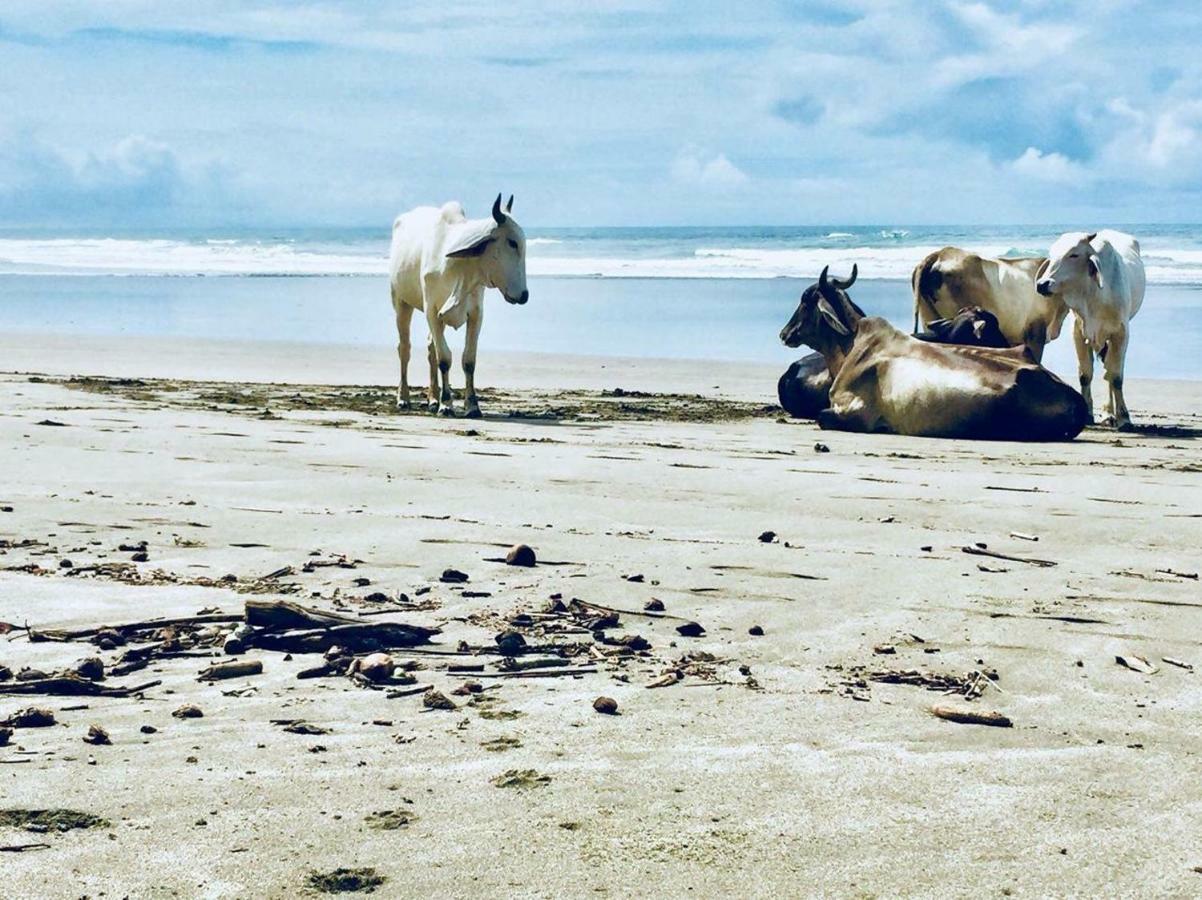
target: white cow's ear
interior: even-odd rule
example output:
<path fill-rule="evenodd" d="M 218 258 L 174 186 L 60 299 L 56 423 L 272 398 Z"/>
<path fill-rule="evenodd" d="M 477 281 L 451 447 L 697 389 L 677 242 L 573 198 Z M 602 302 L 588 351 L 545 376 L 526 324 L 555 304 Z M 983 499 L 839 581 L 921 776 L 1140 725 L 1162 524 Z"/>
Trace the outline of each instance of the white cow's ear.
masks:
<path fill-rule="evenodd" d="M 494 226 L 492 222 L 486 220 L 478 223 L 468 223 L 453 234 L 448 242 L 445 254 L 447 258 L 458 258 L 480 256 L 494 239 Z"/>
<path fill-rule="evenodd" d="M 1097 254 L 1091 254 L 1088 260 L 1088 270 L 1090 275 L 1095 281 L 1097 285 L 1100 289 L 1105 287 L 1104 280 L 1100 268 L 1100 262 Z"/>
<path fill-rule="evenodd" d="M 1034 278 L 1035 282 L 1040 281 L 1048 269 L 1050 264 L 1050 259 L 1043 259 L 1036 272 Z"/>

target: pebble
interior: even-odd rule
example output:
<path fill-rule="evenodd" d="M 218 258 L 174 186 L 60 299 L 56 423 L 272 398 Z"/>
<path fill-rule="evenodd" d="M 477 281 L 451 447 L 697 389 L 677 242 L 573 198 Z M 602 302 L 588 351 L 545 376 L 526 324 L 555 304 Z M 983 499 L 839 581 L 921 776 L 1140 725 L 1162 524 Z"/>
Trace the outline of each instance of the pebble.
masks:
<path fill-rule="evenodd" d="M 105 677 L 105 672 L 104 665 L 101 659 L 97 657 L 91 657 L 80 661 L 74 668 L 74 673 L 80 677 L 93 681 L 103 680 Z"/>
<path fill-rule="evenodd" d="M 442 573 L 439 580 L 444 583 L 464 583 L 469 580 L 469 576 L 465 573 L 459 570 L 452 568 L 447 568 Z"/>
<path fill-rule="evenodd" d="M 644 610 L 651 612 L 662 612 L 665 610 L 665 606 L 662 600 L 655 598 L 653 598 L 643 605 Z"/>
<path fill-rule="evenodd" d="M 157 728 L 153 726 L 148 724 L 143 724 L 139 729 L 142 734 L 152 734 L 157 733 Z"/>
<path fill-rule="evenodd" d="M 593 703 L 594 710 L 605 715 L 616 715 L 618 712 L 618 705 L 615 699 L 605 696 L 600 696 L 595 699 Z"/>
<path fill-rule="evenodd" d="M 528 544 L 514 544 L 507 553 L 505 560 L 507 565 L 522 567 L 532 567 L 536 565 L 536 555 L 534 550 Z"/>
<path fill-rule="evenodd" d="M 768 543 L 774 542 L 777 536 L 775 532 L 769 530 L 761 533 L 758 538 L 759 542 Z"/>
<path fill-rule="evenodd" d="M 820 442 L 816 442 L 814 446 L 814 451 L 817 453 L 830 453 L 830 448 L 825 444 Z"/>
<path fill-rule="evenodd" d="M 4 725 L 3 727 L 0 727 L 0 748 L 7 745 L 13 733 L 13 729 Z"/>
<path fill-rule="evenodd" d="M 690 621 L 676 627 L 676 631 L 682 636 L 689 637 L 699 637 L 706 633 L 704 627 L 696 622 Z"/>
<path fill-rule="evenodd" d="M 527 646 L 525 639 L 519 632 L 511 630 L 507 630 L 496 636 L 495 640 L 499 648 L 503 654 L 510 656 L 518 655 L 524 652 Z"/>
<path fill-rule="evenodd" d="M 73 567 L 73 562 L 69 559 L 62 559 L 59 563 L 59 567 L 63 569 L 69 569 Z"/>
<path fill-rule="evenodd" d="M 754 636 L 764 636 L 764 630 L 761 626 L 757 625 L 752 625 L 748 631 L 749 635 Z"/>
<path fill-rule="evenodd" d="M 449 710 L 454 710 L 458 708 L 454 702 L 437 690 L 431 689 L 423 694 L 423 706 L 428 709 Z"/>
<path fill-rule="evenodd" d="M 139 551 L 131 555 L 131 560 L 134 562 L 145 562 L 149 561 L 149 554 L 145 551 Z"/>
<path fill-rule="evenodd" d="M 173 717 L 182 719 L 203 717 L 203 711 L 197 706 L 193 704 L 184 704 L 171 713 Z"/>

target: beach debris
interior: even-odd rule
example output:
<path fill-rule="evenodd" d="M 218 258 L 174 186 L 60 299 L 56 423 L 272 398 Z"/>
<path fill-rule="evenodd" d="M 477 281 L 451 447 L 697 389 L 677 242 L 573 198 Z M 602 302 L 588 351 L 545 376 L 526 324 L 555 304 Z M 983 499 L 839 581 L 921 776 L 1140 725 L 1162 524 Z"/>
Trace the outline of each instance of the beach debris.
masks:
<path fill-rule="evenodd" d="M 79 662 L 73 667 L 72 672 L 79 677 L 90 680 L 96 681 L 105 679 L 105 668 L 101 659 L 97 657 L 89 657 Z"/>
<path fill-rule="evenodd" d="M 941 719 L 960 724 L 974 724 L 987 726 L 1008 728 L 1013 726 L 1012 720 L 998 711 L 981 712 L 960 708 L 941 706 L 930 707 L 931 714 Z"/>
<path fill-rule="evenodd" d="M 520 543 L 512 546 L 508 551 L 505 558 L 506 564 L 510 566 L 525 567 L 532 567 L 536 565 L 536 555 L 534 550 L 529 545 Z"/>
<path fill-rule="evenodd" d="M 161 683 L 159 679 L 132 687 L 110 687 L 70 674 L 0 685 L 0 694 L 39 694 L 63 696 L 93 696 L 128 697 L 142 692 Z"/>
<path fill-rule="evenodd" d="M 393 810 L 382 810 L 368 814 L 364 819 L 368 827 L 377 830 L 396 830 L 406 827 L 418 819 L 417 815 L 404 809 L 395 809 Z"/>
<path fill-rule="evenodd" d="M 773 531 L 767 530 L 758 535 L 758 541 L 762 543 L 771 543 L 776 540 L 777 534 Z"/>
<path fill-rule="evenodd" d="M 179 719 L 186 719 L 203 717 L 204 713 L 199 707 L 193 704 L 183 704 L 172 712 L 172 716 Z"/>
<path fill-rule="evenodd" d="M 480 746 L 490 752 L 503 752 L 521 747 L 522 743 L 519 738 L 508 736 L 504 736 L 482 742 Z"/>
<path fill-rule="evenodd" d="M 139 729 L 140 733 L 147 735 L 157 733 L 158 730 L 155 726 L 147 724 L 143 724 Z"/>
<path fill-rule="evenodd" d="M 263 670 L 263 664 L 261 660 L 239 660 L 230 662 L 214 664 L 202 670 L 198 675 L 197 680 L 202 681 L 213 681 L 261 674 Z"/>
<path fill-rule="evenodd" d="M 606 715 L 618 715 L 618 705 L 615 699 L 605 696 L 598 696 L 593 703 L 593 707 L 596 712 Z"/>
<path fill-rule="evenodd" d="M 64 832 L 75 829 L 87 829 L 97 827 L 109 827 L 109 821 L 93 814 L 63 808 L 49 809 L 30 809 L 10 808 L 0 810 L 0 827 L 14 827 L 37 833 Z"/>
<path fill-rule="evenodd" d="M 1194 671 L 1194 665 L 1176 658 L 1175 657 L 1160 657 L 1164 663 L 1189 671 Z"/>
<path fill-rule="evenodd" d="M 32 728 L 49 727 L 56 724 L 56 719 L 53 711 L 45 708 L 29 707 L 12 714 L 4 720 L 0 720 L 0 725 L 15 728 Z"/>
<path fill-rule="evenodd" d="M 32 850 L 49 849 L 52 845 L 42 842 L 35 843 L 15 844 L 4 845 L 0 845 L 0 852 L 23 852 Z"/>
<path fill-rule="evenodd" d="M 440 692 L 432 688 L 424 693 L 422 702 L 424 708 L 429 709 L 450 711 L 458 708 L 454 702 Z"/>
<path fill-rule="evenodd" d="M 1009 532 L 1009 536 L 1013 538 L 1028 541 L 1035 542 L 1039 542 L 1039 537 L 1036 535 L 1015 531 Z"/>
<path fill-rule="evenodd" d="M 466 682 L 454 689 L 451 693 L 456 696 L 467 696 L 480 693 L 484 690 L 483 685 L 478 682 Z"/>
<path fill-rule="evenodd" d="M 13 728 L 5 726 L 0 728 L 0 747 L 7 746 L 13 733 Z"/>
<path fill-rule="evenodd" d="M 830 451 L 829 446 L 821 442 L 816 442 L 813 448 L 815 453 L 829 453 Z"/>
<path fill-rule="evenodd" d="M 13 679 L 13 674 L 11 668 L 0 664 L 0 682 L 4 682 Z"/>
<path fill-rule="evenodd" d="M 527 643 L 522 634 L 514 630 L 507 630 L 497 635 L 494 639 L 500 651 L 507 656 L 514 656 L 519 655 L 527 650 Z"/>
<path fill-rule="evenodd" d="M 873 647 L 873 653 L 879 655 L 893 655 L 897 653 L 896 647 L 890 644 L 878 644 Z"/>
<path fill-rule="evenodd" d="M 645 612 L 664 612 L 665 608 L 663 601 L 657 598 L 652 598 L 645 603 L 643 608 Z"/>
<path fill-rule="evenodd" d="M 454 584 L 466 583 L 470 578 L 467 574 L 459 570 L 452 568 L 446 568 L 439 577 L 439 581 L 443 583 Z"/>
<path fill-rule="evenodd" d="M 28 667 L 23 667 L 16 675 L 16 680 L 24 682 L 31 681 L 42 680 L 51 677 L 45 671 Z"/>
<path fill-rule="evenodd" d="M 671 686 L 681 681 L 684 677 L 684 673 L 678 669 L 673 668 L 665 671 L 657 678 L 645 686 L 648 688 L 657 688 Z"/>
<path fill-rule="evenodd" d="M 330 872 L 324 873 L 312 872 L 308 878 L 308 887 L 321 893 L 372 892 L 387 881 L 386 877 L 379 874 L 373 867 L 351 868 L 340 867 Z"/>
<path fill-rule="evenodd" d="M 644 575 L 640 573 L 625 575 L 622 576 L 625 581 L 632 583 L 644 583 L 645 579 Z"/>
<path fill-rule="evenodd" d="M 688 637 L 700 637 L 706 633 L 705 628 L 695 621 L 688 621 L 681 625 L 677 626 L 676 630 L 681 636 Z"/>
<path fill-rule="evenodd" d="M 500 788 L 511 788 L 526 789 L 544 786 L 552 781 L 551 777 L 540 773 L 533 769 L 511 769 L 489 780 L 493 785 Z"/>
<path fill-rule="evenodd" d="M 1183 579 L 1199 580 L 1199 572 L 1184 572 L 1175 570 L 1171 568 L 1165 568 L 1163 569 L 1157 569 L 1155 572 L 1172 576 Z"/>
<path fill-rule="evenodd" d="M 372 683 L 381 683 L 390 680 L 396 667 L 396 662 L 388 653 L 378 652 L 366 656 L 353 659 L 347 669 L 347 674 L 353 677 L 358 676 Z"/>
<path fill-rule="evenodd" d="M 295 734 L 312 736 L 330 734 L 330 729 L 302 720 L 288 722 L 283 725 L 283 731 Z"/>
<path fill-rule="evenodd" d="M 979 543 L 975 546 L 966 545 L 961 548 L 963 553 L 974 555 L 985 556 L 1007 561 L 1023 563 L 1040 567 L 1052 567 L 1059 564 L 1054 561 L 1041 559 L 1020 557 L 988 550 L 984 544 Z"/>
<path fill-rule="evenodd" d="M 1158 667 L 1151 663 L 1144 657 L 1133 654 L 1126 655 L 1115 655 L 1115 661 L 1116 663 L 1138 673 L 1145 674 L 1153 674 L 1159 671 Z"/>
<path fill-rule="evenodd" d="M 765 632 L 763 628 L 759 625 L 752 625 L 748 630 L 748 634 L 752 636 L 763 636 Z"/>
<path fill-rule="evenodd" d="M 96 724 L 90 725 L 87 733 L 83 738 L 83 742 L 94 745 L 110 745 L 112 742 L 106 729 Z"/>

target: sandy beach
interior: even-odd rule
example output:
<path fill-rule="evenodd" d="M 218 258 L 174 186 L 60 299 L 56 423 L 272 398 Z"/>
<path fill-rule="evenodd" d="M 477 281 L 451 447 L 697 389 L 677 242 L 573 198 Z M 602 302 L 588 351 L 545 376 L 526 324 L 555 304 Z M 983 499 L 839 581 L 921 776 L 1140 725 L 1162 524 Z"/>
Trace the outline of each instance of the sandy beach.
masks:
<path fill-rule="evenodd" d="M 290 897 L 311 889 L 309 876 L 344 868 L 374 869 L 380 896 L 899 896 L 1196 895 L 1202 888 L 1202 761 L 1198 747 L 1202 542 L 1202 382 L 1127 381 L 1136 434 L 1091 427 L 1075 442 L 1037 446 L 827 433 L 775 410 L 775 365 L 481 354 L 481 422 L 392 411 L 394 356 L 363 348 L 8 335 L 0 343 L 0 623 L 0 666 L 54 673 L 96 655 L 111 669 L 138 643 L 102 650 L 87 640 L 31 642 L 28 630 L 87 629 L 165 617 L 241 615 L 248 601 L 285 600 L 368 623 L 399 622 L 441 629 L 430 644 L 395 650 L 414 688 L 432 686 L 456 707 L 434 710 L 401 684 L 377 691 L 344 676 L 298 679 L 322 654 L 200 646 L 99 683 L 113 688 L 159 682 L 130 697 L 20 696 L 0 692 L 0 721 L 31 705 L 53 711 L 54 727 L 16 728 L 0 755 L 0 810 L 68 809 L 104 820 L 62 832 L 0 825 L 0 847 L 47 844 L 0 854 L 7 897 Z M 505 663 L 494 638 L 515 628 L 531 648 L 513 660 L 560 660 L 524 671 Z M 198 682 L 202 668 L 233 659 L 262 661 L 261 675 Z M 1008 716 L 1009 729 L 941 720 L 931 706 Z M 520 569 L 496 560 L 517 542 L 534 547 L 540 564 Z M 111 745 L 84 743 L 90 725 L 106 729 Z M 617 701 L 618 716 L 593 710 L 602 695 Z M 199 719 L 172 716 L 185 703 L 201 708 Z"/>

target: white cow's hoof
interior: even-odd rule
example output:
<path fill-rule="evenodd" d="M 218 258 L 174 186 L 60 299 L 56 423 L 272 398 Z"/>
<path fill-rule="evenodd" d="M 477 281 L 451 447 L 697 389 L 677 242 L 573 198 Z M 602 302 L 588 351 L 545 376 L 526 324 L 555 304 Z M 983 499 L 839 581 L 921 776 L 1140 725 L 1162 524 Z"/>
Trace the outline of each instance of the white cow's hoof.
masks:
<path fill-rule="evenodd" d="M 446 405 L 443 405 L 438 408 L 438 414 L 445 417 L 454 417 L 454 407 L 450 404 Z"/>
<path fill-rule="evenodd" d="M 432 414 L 438 413 L 439 409 L 439 405 L 438 401 L 432 401 L 427 402 L 427 411 Z"/>
<path fill-rule="evenodd" d="M 396 409 L 399 411 L 407 411 L 411 409 L 412 405 L 410 401 L 406 400 L 398 400 L 396 403 Z"/>
<path fill-rule="evenodd" d="M 1132 432 L 1136 430 L 1135 425 L 1128 419 L 1120 422 L 1116 422 L 1115 425 L 1116 430 L 1123 432 Z"/>
<path fill-rule="evenodd" d="M 478 406 L 468 408 L 465 413 L 465 418 L 472 419 L 477 419 L 482 418 L 482 413 Z"/>

